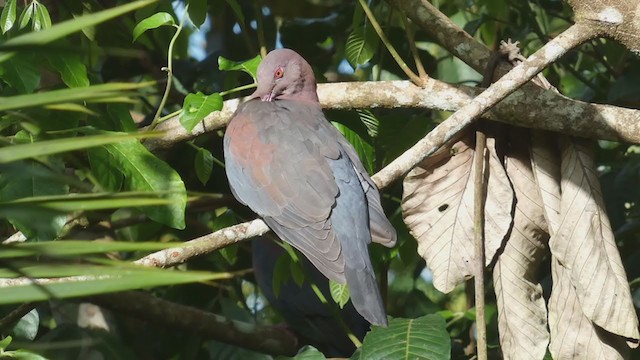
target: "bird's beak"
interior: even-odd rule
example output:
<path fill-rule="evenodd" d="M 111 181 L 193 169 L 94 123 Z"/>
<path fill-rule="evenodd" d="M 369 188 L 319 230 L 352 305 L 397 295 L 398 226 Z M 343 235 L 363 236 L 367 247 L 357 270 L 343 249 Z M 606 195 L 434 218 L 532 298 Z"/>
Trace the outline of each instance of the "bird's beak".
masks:
<path fill-rule="evenodd" d="M 271 102 L 272 101 L 274 96 L 274 92 L 273 91 L 275 86 L 267 89 L 258 87 L 254 93 L 250 96 L 250 99 L 253 99 L 258 98 L 263 101 L 267 101 Z"/>

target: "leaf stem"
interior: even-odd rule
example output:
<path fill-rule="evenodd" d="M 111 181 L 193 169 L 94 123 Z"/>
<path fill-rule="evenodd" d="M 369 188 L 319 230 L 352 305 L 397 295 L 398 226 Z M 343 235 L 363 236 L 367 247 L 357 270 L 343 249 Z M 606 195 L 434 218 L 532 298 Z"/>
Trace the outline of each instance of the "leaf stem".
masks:
<path fill-rule="evenodd" d="M 253 84 L 249 84 L 241 86 L 228 90 L 220 92 L 220 96 L 225 96 L 232 93 L 237 92 L 244 90 L 253 88 L 257 87 L 257 84 L 255 83 L 251 83 Z"/>
<path fill-rule="evenodd" d="M 410 80 L 418 86 L 423 87 L 424 81 L 410 69 L 395 49 L 384 33 L 379 23 L 378 23 L 370 9 L 364 0 L 359 0 L 359 2 L 372 25 L 374 29 L 394 59 L 409 78 Z"/>
<path fill-rule="evenodd" d="M 474 160 L 475 171 L 474 178 L 474 224 L 476 269 L 474 278 L 477 342 L 477 360 L 487 360 L 487 343 L 485 313 L 484 284 L 484 265 L 485 261 L 484 256 L 484 203 L 486 195 L 486 185 L 484 169 L 485 163 L 484 159 L 485 157 L 486 135 L 480 130 L 476 132 L 476 144 Z"/>
<path fill-rule="evenodd" d="M 412 23 L 402 13 L 401 17 L 406 33 L 409 44 L 414 60 L 420 78 L 427 80 L 428 76 L 424 68 L 423 64 L 421 60 L 416 46 Z"/>
<path fill-rule="evenodd" d="M 164 93 L 157 110 L 152 122 L 149 127 L 149 130 L 152 131 L 157 126 L 160 121 L 160 117 L 169 95 L 170 91 L 172 87 L 173 77 L 172 71 L 173 59 L 173 50 L 175 43 L 181 32 L 184 24 L 185 19 L 188 17 L 187 13 L 188 9 L 188 5 L 187 3 L 184 10 L 184 14 L 178 26 L 173 25 L 176 27 L 176 31 L 169 44 L 168 51 L 168 59 L 167 66 L 162 69 L 167 72 L 167 81 Z"/>

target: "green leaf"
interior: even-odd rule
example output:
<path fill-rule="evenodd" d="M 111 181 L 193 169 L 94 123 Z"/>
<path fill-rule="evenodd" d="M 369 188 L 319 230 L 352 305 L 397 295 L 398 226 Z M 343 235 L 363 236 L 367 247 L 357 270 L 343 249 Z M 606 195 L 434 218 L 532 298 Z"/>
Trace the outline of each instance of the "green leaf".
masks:
<path fill-rule="evenodd" d="M 121 264 L 120 266 L 68 265 L 38 265 L 30 267 L 21 267 L 20 271 L 31 277 L 36 278 L 46 274 L 53 274 L 50 276 L 77 276 L 73 278 L 62 278 L 52 282 L 30 285 L 0 287 L 0 304 L 9 304 L 48 300 L 52 294 L 56 299 L 84 296 L 152 287 L 189 283 L 220 279 L 226 279 L 231 276 L 227 273 L 220 273 L 166 270 Z M 10 270 L 0 271 L 3 276 L 11 275 Z"/>
<path fill-rule="evenodd" d="M 336 122 L 332 122 L 334 126 L 338 129 L 353 146 L 366 169 L 370 175 L 374 173 L 375 156 L 375 152 L 373 146 L 368 143 L 368 142 L 355 132 L 342 124 Z"/>
<path fill-rule="evenodd" d="M 39 315 L 36 309 L 32 309 L 32 310 L 20 319 L 17 324 L 13 327 L 12 332 L 15 338 L 24 340 L 33 341 L 38 333 L 38 329 L 40 321 Z"/>
<path fill-rule="evenodd" d="M 21 95 L 6 97 L 0 97 L 0 111 L 4 111 L 39 106 L 77 101 L 89 101 L 97 99 L 106 99 L 123 95 L 124 91 L 140 89 L 151 85 L 154 82 L 146 82 L 142 83 L 110 83 L 90 86 L 82 88 L 74 88 L 48 91 L 40 93 Z"/>
<path fill-rule="evenodd" d="M 166 194 L 166 198 L 170 200 L 169 204 L 161 206 L 153 206 L 139 209 L 153 220 L 178 229 L 183 229 L 185 225 L 186 189 L 178 173 L 167 164 L 148 151 L 142 144 L 135 140 L 131 140 L 103 146 L 113 157 L 118 169 L 125 175 L 125 188 L 130 191 L 153 192 L 161 194 Z"/>
<path fill-rule="evenodd" d="M 101 23 L 129 12 L 157 2 L 159 0 L 141 0 L 91 14 L 81 16 L 56 24 L 45 30 L 38 32 L 32 32 L 24 34 L 8 40 L 0 45 L 0 62 L 4 61 L 16 54 L 13 50 L 19 47 L 31 47 L 38 48 L 38 46 L 46 44 L 87 28 Z"/>
<path fill-rule="evenodd" d="M 364 26 L 364 25 L 355 28 L 349 35 L 347 41 L 345 49 L 345 54 L 348 61 L 354 69 L 358 65 L 362 65 L 368 63 L 375 53 L 377 47 L 378 41 L 377 35 L 371 26 Z"/>
<path fill-rule="evenodd" d="M 213 156 L 210 151 L 203 148 L 198 148 L 195 160 L 195 168 L 196 174 L 198 178 L 203 185 L 206 185 L 211 175 L 213 167 Z"/>
<path fill-rule="evenodd" d="M 238 62 L 233 61 L 225 58 L 221 56 L 218 59 L 219 70 L 226 71 L 236 70 L 243 71 L 250 75 L 254 80 L 254 82 L 257 82 L 257 69 L 262 59 L 259 54 L 253 58 L 246 61 Z"/>
<path fill-rule="evenodd" d="M 1 15 L 0 16 L 0 28 L 3 34 L 10 30 L 14 26 L 16 19 L 17 13 L 17 9 L 16 0 L 7 0 L 4 7 Z"/>
<path fill-rule="evenodd" d="M 188 9 L 189 17 L 194 26 L 198 28 L 204 23 L 206 19 L 208 6 L 207 5 L 207 0 L 189 0 L 188 3 L 189 7 Z"/>
<path fill-rule="evenodd" d="M 36 6 L 34 2 L 31 3 L 31 4 L 24 8 L 22 13 L 20 17 L 19 24 L 20 22 L 19 28 L 21 29 L 25 28 L 30 21 L 34 13 L 35 6 Z"/>
<path fill-rule="evenodd" d="M 50 360 L 48 359 L 35 353 L 22 349 L 17 349 L 19 350 L 5 352 L 6 357 L 10 359 L 21 360 Z"/>
<path fill-rule="evenodd" d="M 59 161 L 50 161 L 47 167 L 39 163 L 31 161 L 11 164 L 21 171 L 4 171 L 0 176 L 0 200 L 5 203 L 21 199 L 26 199 L 34 197 L 64 195 L 68 194 L 69 188 L 64 182 L 53 181 L 51 176 L 64 171 L 64 164 Z M 6 218 L 30 240 L 50 240 L 56 238 L 62 230 L 67 220 L 67 216 L 58 212 L 45 209 L 35 209 L 31 206 L 11 205 L 0 205 L 0 217 Z"/>
<path fill-rule="evenodd" d="M 223 103 L 222 97 L 217 92 L 210 95 L 205 95 L 199 91 L 197 94 L 190 93 L 185 98 L 182 111 L 180 114 L 179 120 L 183 127 L 188 131 L 190 131 L 209 114 L 215 111 L 218 111 L 222 109 Z"/>
<path fill-rule="evenodd" d="M 238 0 L 226 0 L 227 4 L 230 6 L 236 17 L 239 23 L 245 23 L 245 19 L 244 14 L 241 7 L 237 1 Z"/>
<path fill-rule="evenodd" d="M 56 70 L 60 74 L 63 81 L 69 88 L 80 87 L 85 87 L 90 85 L 90 84 L 87 74 L 87 69 L 82 60 L 82 58 L 79 54 L 71 53 L 52 53 L 47 55 L 47 59 L 52 68 Z"/>
<path fill-rule="evenodd" d="M 8 84 L 22 94 L 31 94 L 40 85 L 41 74 L 39 62 L 30 54 L 24 54 L 20 53 L 5 63 L 0 64 L 0 68 L 4 71 L 0 77 Z"/>
<path fill-rule="evenodd" d="M 291 272 L 292 280 L 293 278 L 295 284 L 299 287 L 302 287 L 303 284 L 305 279 L 304 272 L 299 263 L 295 261 L 290 261 L 289 265 L 290 265 L 289 271 Z"/>
<path fill-rule="evenodd" d="M 376 117 L 370 110 L 366 109 L 360 109 L 355 111 L 358 113 L 360 119 L 367 129 L 367 133 L 373 138 L 378 135 L 378 130 L 380 125 L 380 121 Z"/>
<path fill-rule="evenodd" d="M 95 178 L 104 190 L 117 192 L 121 190 L 124 180 L 124 174 L 116 167 L 118 166 L 116 158 L 108 151 L 103 147 L 97 147 L 86 150 L 91 168 L 91 171 Z"/>
<path fill-rule="evenodd" d="M 375 327 L 366 336 L 358 358 L 370 360 L 397 359 L 408 359 L 445 360 L 450 359 L 451 354 L 451 343 L 444 319 L 438 315 L 431 314 L 415 319 L 391 319 L 387 328 Z"/>
<path fill-rule="evenodd" d="M 0 148 L 0 164 L 30 158 L 54 154 L 97 146 L 139 138 L 146 138 L 160 135 L 156 133 L 144 133 L 134 134 L 112 133 L 110 134 L 58 139 L 25 144 L 7 146 Z"/>
<path fill-rule="evenodd" d="M 133 42 L 141 35 L 148 30 L 157 28 L 161 26 L 170 25 L 175 25 L 174 18 L 169 14 L 165 12 L 160 12 L 142 20 L 134 27 L 133 32 Z"/>
<path fill-rule="evenodd" d="M 4 259 L 35 256 L 48 256 L 53 257 L 86 255 L 91 254 L 99 254 L 113 252 L 155 251 L 180 246 L 180 243 L 141 242 L 109 241 L 69 240 L 62 240 L 58 241 L 34 242 L 0 245 L 0 259 Z"/>
<path fill-rule="evenodd" d="M 160 205 L 166 205 L 170 203 L 169 199 L 163 198 L 164 194 L 154 194 L 135 192 L 122 192 L 115 194 L 94 193 L 86 194 L 71 194 L 63 196 L 38 196 L 22 198 L 7 202 L 0 202 L 1 208 L 0 215 L 15 209 L 34 207 L 39 207 L 58 212 L 67 212 L 97 210 L 112 209 L 117 209 L 125 207 L 138 207 Z"/>
<path fill-rule="evenodd" d="M 8 336 L 6 337 L 0 341 L 0 350 L 3 350 L 7 348 L 10 344 L 12 340 L 12 337 L 10 336 Z"/>
<path fill-rule="evenodd" d="M 347 284 L 340 284 L 332 280 L 329 280 L 329 283 L 331 296 L 335 303 L 339 305 L 340 308 L 344 308 L 350 297 L 350 293 Z"/>
<path fill-rule="evenodd" d="M 51 27 L 52 25 L 50 16 L 48 11 L 45 6 L 38 2 L 34 2 L 35 6 L 32 26 L 34 31 L 40 31 Z"/>
<path fill-rule="evenodd" d="M 280 356 L 276 357 L 276 360 L 324 360 L 328 359 L 323 355 L 324 354 L 312 346 L 308 345 L 301 350 L 293 357 L 288 357 Z"/>

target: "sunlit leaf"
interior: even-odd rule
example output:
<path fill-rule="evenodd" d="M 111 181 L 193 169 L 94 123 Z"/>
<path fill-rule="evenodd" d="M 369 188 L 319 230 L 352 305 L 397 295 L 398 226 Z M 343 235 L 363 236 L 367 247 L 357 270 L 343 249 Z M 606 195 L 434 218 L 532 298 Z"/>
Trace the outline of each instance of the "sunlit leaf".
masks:
<path fill-rule="evenodd" d="M 253 58 L 246 61 L 242 61 L 238 62 L 227 59 L 221 56 L 218 59 L 219 70 L 227 71 L 236 70 L 243 71 L 250 75 L 254 80 L 254 82 L 257 81 L 257 69 L 262 59 L 259 54 Z"/>
<path fill-rule="evenodd" d="M 350 298 L 350 294 L 349 289 L 346 283 L 342 284 L 336 282 L 330 279 L 329 283 L 331 296 L 334 302 L 339 305 L 340 308 L 344 308 Z"/>
<path fill-rule="evenodd" d="M 10 30 L 14 25 L 16 20 L 17 14 L 17 9 L 16 0 L 7 0 L 0 16 L 0 28 L 3 34 Z"/>
<path fill-rule="evenodd" d="M 40 93 L 5 97 L 0 97 L 0 111 L 4 111 L 24 108 L 77 101 L 88 101 L 96 99 L 106 99 L 118 96 L 122 96 L 124 91 L 135 90 L 150 86 L 154 82 L 146 82 L 144 83 L 110 83 L 97 85 L 81 88 L 74 88 L 48 91 Z"/>
<path fill-rule="evenodd" d="M 438 315 L 433 314 L 414 319 L 405 319 L 395 318 L 390 320 L 387 328 L 375 327 L 366 336 L 359 354 L 353 359 L 372 360 L 381 360 L 385 359 L 404 360 L 422 359 L 431 360 L 446 360 L 451 358 L 451 343 L 444 319 Z"/>
<path fill-rule="evenodd" d="M 186 191 L 185 186 L 177 172 L 166 163 L 152 154 L 139 142 L 135 140 L 131 140 L 103 146 L 112 155 L 118 171 L 124 173 L 125 187 L 129 191 L 153 192 L 166 195 L 166 199 L 170 200 L 169 204 L 162 206 L 152 206 L 139 209 L 152 219 L 177 229 L 183 229 L 185 225 Z"/>
<path fill-rule="evenodd" d="M 161 12 L 153 15 L 141 21 L 137 24 L 133 30 L 133 42 L 141 35 L 148 30 L 157 28 L 161 26 L 169 25 L 175 25 L 175 21 L 173 17 L 169 14 L 165 12 Z"/>
<path fill-rule="evenodd" d="M 160 135 L 156 133 L 142 133 L 136 134 L 114 133 L 112 134 L 88 136 L 73 138 L 67 138 L 43 141 L 25 144 L 7 146 L 0 148 L 0 163 L 6 163 L 18 160 L 41 156 L 50 155 L 64 152 L 92 147 L 139 138 L 146 138 Z"/>
<path fill-rule="evenodd" d="M 123 266 L 64 265 L 40 265 L 19 269 L 25 274 L 35 278 L 49 274 L 53 276 L 75 276 L 71 278 L 63 278 L 37 285 L 0 286 L 0 304 L 23 303 L 27 302 L 48 300 L 51 295 L 58 299 L 99 294 L 151 287 L 171 285 L 229 278 L 229 274 L 224 273 L 220 274 L 208 272 L 182 271 L 164 270 L 123 264 Z M 10 274 L 10 270 L 0 271 L 5 277 Z"/>
<path fill-rule="evenodd" d="M 377 47 L 378 41 L 377 35 L 370 25 L 365 27 L 364 25 L 356 28 L 349 34 L 346 45 L 345 52 L 346 57 L 349 62 L 354 68 L 358 65 L 362 65 L 368 63 L 375 53 Z"/>
<path fill-rule="evenodd" d="M 31 341 L 33 341 L 38 333 L 38 329 L 40 324 L 40 318 L 38 313 L 36 309 L 32 309 L 32 310 L 22 317 L 18 322 L 13 328 L 11 332 L 17 339 L 21 339 Z"/>
<path fill-rule="evenodd" d="M 221 110 L 223 105 L 223 99 L 217 92 L 210 95 L 205 95 L 200 92 L 194 94 L 188 94 L 185 98 L 182 111 L 179 120 L 183 127 L 188 131 L 190 131 L 210 113 Z"/>
<path fill-rule="evenodd" d="M 0 245 L 0 258 L 5 259 L 32 256 L 49 256 L 53 257 L 86 255 L 113 252 L 153 251 L 165 249 L 181 245 L 178 243 L 140 242 L 106 241 L 68 240 L 59 241 L 37 242 L 30 242 L 4 245 Z"/>
<path fill-rule="evenodd" d="M 50 16 L 48 11 L 46 7 L 42 4 L 38 2 L 34 2 L 35 6 L 33 17 L 33 21 L 32 26 L 34 31 L 40 31 L 51 27 L 52 25 Z"/>
<path fill-rule="evenodd" d="M 26 27 L 31 20 L 33 16 L 36 4 L 37 3 L 33 2 L 32 3 L 25 7 L 20 17 L 19 24 L 19 28 L 22 29 Z"/>

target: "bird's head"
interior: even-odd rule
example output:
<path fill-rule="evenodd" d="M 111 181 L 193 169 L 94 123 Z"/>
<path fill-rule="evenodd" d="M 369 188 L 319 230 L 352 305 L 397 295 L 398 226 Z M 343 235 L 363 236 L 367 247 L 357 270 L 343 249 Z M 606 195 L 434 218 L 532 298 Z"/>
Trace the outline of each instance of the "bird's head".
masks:
<path fill-rule="evenodd" d="M 318 102 L 316 90 L 316 83 L 312 68 L 307 61 L 294 51 L 289 49 L 278 49 L 270 52 L 262 61 L 257 70 L 257 78 L 258 86 L 256 91 L 252 94 L 251 98 L 258 98 L 264 101 L 272 101 L 280 99 L 299 100 Z"/>

